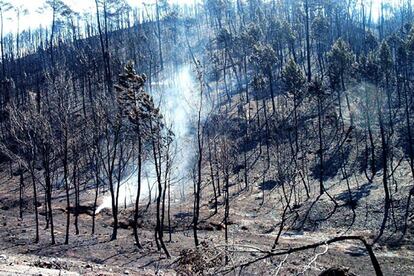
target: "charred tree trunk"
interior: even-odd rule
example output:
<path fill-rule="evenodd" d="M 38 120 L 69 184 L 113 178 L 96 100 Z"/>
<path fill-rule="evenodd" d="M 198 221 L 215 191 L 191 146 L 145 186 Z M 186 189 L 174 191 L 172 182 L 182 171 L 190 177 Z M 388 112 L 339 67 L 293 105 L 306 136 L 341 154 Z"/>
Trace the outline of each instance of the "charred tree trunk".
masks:
<path fill-rule="evenodd" d="M 142 248 L 141 244 L 139 240 L 138 232 L 138 228 L 139 206 L 140 200 L 141 186 L 142 164 L 142 138 L 140 133 L 140 129 L 139 122 L 137 126 L 138 146 L 138 150 L 137 177 L 137 194 L 135 203 L 134 220 L 133 232 L 135 240 L 135 242 L 138 248 Z"/>

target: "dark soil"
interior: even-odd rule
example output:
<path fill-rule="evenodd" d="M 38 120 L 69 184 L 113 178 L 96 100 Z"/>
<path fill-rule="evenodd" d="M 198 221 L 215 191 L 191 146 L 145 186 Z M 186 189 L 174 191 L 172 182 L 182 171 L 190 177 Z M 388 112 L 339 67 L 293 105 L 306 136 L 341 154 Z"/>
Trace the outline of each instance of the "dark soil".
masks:
<path fill-rule="evenodd" d="M 280 188 L 272 185 L 271 189 L 258 185 L 247 190 L 239 190 L 239 185 L 232 186 L 228 246 L 224 243 L 223 205 L 219 206 L 219 213 L 214 215 L 209 203 L 202 207 L 199 233 L 202 245 L 195 250 L 192 235 L 192 200 L 172 204 L 171 217 L 172 240 L 169 240 L 167 224 L 165 228 L 165 239 L 172 258 L 168 259 L 158 250 L 154 240 L 154 216 L 153 203 L 146 212 L 142 212 L 138 226 L 143 249 L 138 249 L 134 243 L 132 232 L 132 209 L 121 210 L 118 240 L 110 241 L 112 220 L 109 209 L 96 216 L 96 233 L 91 235 L 92 211 L 92 192 L 85 191 L 82 195 L 82 203 L 79 216 L 80 235 L 75 235 L 73 208 L 69 210 L 71 214 L 71 232 L 69 245 L 64 245 L 66 214 L 65 198 L 61 196 L 64 190 L 54 193 L 54 219 L 57 245 L 50 245 L 50 230 L 45 229 L 44 211 L 40 218 L 40 241 L 37 245 L 33 241 L 35 232 L 32 198 L 25 198 L 23 221 L 18 218 L 19 213 L 18 194 L 15 190 L 18 184 L 18 177 L 10 179 L 4 175 L 0 188 L 0 251 L 9 261 L 0 262 L 0 275 L 8 270 L 10 275 L 21 264 L 33 269 L 40 267 L 50 270 L 52 276 L 54 270 L 92 275 L 116 275 L 120 274 L 143 275 L 153 275 L 160 271 L 172 275 L 179 274 L 184 275 L 205 274 L 220 275 L 230 273 L 233 267 L 244 275 L 274 275 L 278 270 L 280 275 L 294 275 L 303 271 L 307 275 L 374 275 L 374 270 L 362 244 L 354 242 L 343 242 L 285 256 L 268 258 L 246 266 L 242 265 L 261 257 L 271 248 L 278 233 L 283 208 L 280 204 Z M 296 205 L 290 211 L 276 250 L 281 250 L 314 243 L 344 234 L 362 236 L 369 240 L 375 236 L 382 217 L 379 183 L 370 185 L 361 185 L 353 190 L 354 205 L 350 206 L 348 195 L 342 190 L 337 190 L 333 184 L 329 189 L 335 196 L 337 206 L 326 196 L 311 199 Z M 393 228 L 391 219 L 386 236 L 374 249 L 385 275 L 413 275 L 414 263 L 413 239 L 414 233 L 411 218 L 409 233 L 402 239 Z M 393 214 L 396 220 L 401 218 L 402 212 Z M 205 197 L 211 197 L 210 191 L 204 190 Z M 30 194 L 30 187 L 26 187 L 26 194 Z M 37 208 L 42 214 L 43 204 Z M 397 207 L 400 199 L 394 198 Z M 264 191 L 265 200 L 260 205 Z M 332 274 L 333 268 L 340 272 Z M 142 211 L 148 202 L 143 202 Z"/>

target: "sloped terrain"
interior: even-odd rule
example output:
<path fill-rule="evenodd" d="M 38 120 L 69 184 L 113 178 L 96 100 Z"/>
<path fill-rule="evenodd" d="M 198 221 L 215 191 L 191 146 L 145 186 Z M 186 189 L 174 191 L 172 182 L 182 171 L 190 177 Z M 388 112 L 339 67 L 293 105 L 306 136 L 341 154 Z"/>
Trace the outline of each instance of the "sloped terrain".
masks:
<path fill-rule="evenodd" d="M 64 245 L 61 237 L 57 241 L 57 245 L 50 246 L 49 231 L 44 229 L 44 219 L 41 211 L 41 239 L 39 244 L 33 244 L 34 231 L 32 214 L 27 211 L 33 207 L 29 198 L 25 198 L 25 208 L 23 220 L 18 219 L 18 204 L 11 204 L 18 201 L 12 185 L 16 178 L 9 178 L 3 174 L 6 181 L 0 186 L 1 210 L 1 228 L 0 237 L 1 255 L 0 274 L 11 275 L 60 275 L 120 275 L 124 274 L 137 275 L 154 275 L 161 271 L 167 275 L 183 274 L 192 275 L 196 273 L 210 274 L 223 273 L 259 257 L 270 250 L 279 231 L 283 208 L 280 199 L 281 187 L 276 186 L 270 189 L 265 185 L 254 185 L 247 190 L 240 190 L 237 184 L 231 187 L 230 218 L 228 229 L 230 238 L 227 246 L 224 242 L 223 205 L 220 204 L 217 215 L 211 205 L 203 205 L 201 209 L 202 220 L 199 226 L 202 243 L 198 253 L 194 249 L 191 226 L 192 216 L 192 202 L 173 203 L 171 213 L 172 239 L 167 245 L 173 257 L 169 259 L 157 251 L 153 238 L 153 229 L 155 225 L 152 205 L 141 217 L 139 231 L 143 249 L 139 251 L 134 244 L 130 222 L 132 217 L 131 208 L 121 211 L 120 226 L 120 234 L 117 240 L 109 241 L 111 229 L 111 218 L 110 211 L 104 211 L 97 216 L 97 227 L 95 235 L 91 235 L 91 213 L 87 211 L 80 215 L 79 222 L 80 234 L 76 236 L 72 227 L 69 245 Z M 323 196 L 315 203 L 310 199 L 288 212 L 287 219 L 276 250 L 282 250 L 319 242 L 342 235 L 358 235 L 370 240 L 375 236 L 382 217 L 381 202 L 381 185 L 375 181 L 368 185 L 354 183 L 352 190 L 357 201 L 354 220 L 352 210 L 346 202 L 345 191 L 339 185 L 335 185 L 336 179 L 328 190 L 338 202 L 336 209 L 327 196 Z M 242 275 L 267 275 L 279 270 L 280 275 L 290 275 L 305 271 L 307 275 L 319 275 L 323 270 L 335 267 L 348 267 L 351 272 L 357 275 L 373 275 L 373 268 L 363 245 L 356 242 L 346 241 L 305 251 L 259 261 L 243 268 Z M 390 231 L 381 245 L 375 245 L 374 250 L 385 275 L 410 275 L 414 264 L 413 231 L 413 222 L 411 217 L 408 233 L 402 241 Z M 64 233 L 66 219 L 63 198 L 54 208 L 56 233 Z M 208 198 L 214 195 L 206 187 L 203 191 L 203 197 Z M 85 200 L 90 196 L 87 191 L 82 196 Z M 230 258 L 230 262 L 225 263 L 225 254 Z M 168 229 L 165 229 L 166 240 L 168 241 Z M 399 218 L 400 214 L 396 213 L 394 217 Z M 54 197 L 60 198 L 57 192 Z M 38 206 L 40 212 L 43 206 Z"/>

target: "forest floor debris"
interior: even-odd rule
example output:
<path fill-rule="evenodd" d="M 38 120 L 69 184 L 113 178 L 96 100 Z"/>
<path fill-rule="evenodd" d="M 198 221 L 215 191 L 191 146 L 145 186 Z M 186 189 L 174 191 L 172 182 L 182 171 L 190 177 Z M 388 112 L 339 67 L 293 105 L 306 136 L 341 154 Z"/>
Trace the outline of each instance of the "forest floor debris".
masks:
<path fill-rule="evenodd" d="M 172 256 L 169 260 L 157 250 L 153 237 L 154 222 L 149 218 L 154 217 L 152 207 L 139 219 L 139 234 L 144 249 L 140 250 L 134 245 L 131 221 L 131 209 L 120 211 L 120 223 L 125 223 L 125 227 L 120 227 L 118 240 L 110 241 L 112 219 L 109 211 L 103 211 L 97 217 L 96 235 L 91 235 L 91 213 L 87 212 L 79 218 L 80 234 L 75 236 L 72 223 L 69 245 L 63 245 L 66 219 L 66 213 L 58 210 L 64 209 L 64 202 L 55 202 L 55 230 L 58 235 L 57 245 L 50 246 L 49 230 L 44 230 L 44 218 L 41 216 L 41 239 L 39 244 L 33 244 L 34 230 L 34 216 L 24 211 L 23 221 L 18 218 L 18 205 L 3 211 L 0 218 L 2 226 L 0 233 L 0 275 L 69 275 L 156 275 L 162 272 L 166 275 L 221 274 L 236 266 L 243 275 L 266 275 L 279 270 L 281 275 L 290 275 L 306 270 L 306 275 L 326 275 L 333 266 L 350 268 L 346 275 L 373 275 L 373 270 L 368 255 L 360 244 L 346 241 L 330 245 L 325 254 L 315 257 L 318 252 L 323 252 L 324 248 L 278 257 L 274 257 L 241 269 L 239 265 L 262 255 L 271 248 L 277 235 L 280 217 L 277 205 L 268 203 L 275 202 L 277 194 L 267 193 L 265 203 L 258 209 L 254 199 L 256 192 L 252 190 L 241 193 L 242 201 L 235 197 L 231 204 L 229 230 L 230 239 L 228 246 L 223 246 L 224 232 L 222 221 L 222 209 L 213 217 L 208 205 L 202 206 L 201 213 L 203 219 L 199 230 L 201 246 L 195 250 L 191 226 L 191 202 L 177 203 L 172 205 L 171 227 L 173 231 L 171 242 L 168 237 L 168 227 L 166 227 L 165 239 Z M 381 214 L 369 221 L 363 220 L 364 212 L 370 212 L 370 216 L 375 213 L 372 206 L 366 207 L 362 198 L 356 210 L 357 218 L 349 230 L 349 214 L 353 213 L 345 206 L 339 208 L 329 220 L 316 222 L 317 214 L 322 215 L 329 212 L 331 207 L 322 200 L 318 203 L 302 230 L 291 227 L 282 232 L 277 249 L 282 250 L 319 242 L 345 233 L 364 237 L 370 240 L 375 234 L 375 228 Z M 405 242 L 393 247 L 388 244 L 377 245 L 374 249 L 385 275 L 410 275 L 414 266 L 414 254 L 411 235 L 407 235 Z M 0 201 L 7 197 L 7 202 L 14 201 L 11 185 L 0 185 Z M 309 201 L 294 210 L 300 214 L 309 208 Z M 368 198 L 375 203 L 375 192 L 371 192 Z M 341 189 L 333 194 L 340 195 Z M 32 208 L 29 202 L 25 208 Z M 291 222 L 287 226 L 295 226 Z"/>

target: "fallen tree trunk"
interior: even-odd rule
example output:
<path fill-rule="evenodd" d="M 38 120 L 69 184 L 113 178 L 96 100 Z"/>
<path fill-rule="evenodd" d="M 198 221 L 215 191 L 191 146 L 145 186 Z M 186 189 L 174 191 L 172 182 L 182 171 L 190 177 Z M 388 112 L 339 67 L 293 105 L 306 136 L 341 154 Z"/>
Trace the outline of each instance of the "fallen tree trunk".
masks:
<path fill-rule="evenodd" d="M 263 256 L 251 261 L 241 265 L 241 267 L 246 267 L 252 264 L 265 259 L 275 256 L 288 255 L 297 252 L 304 251 L 309 249 L 313 249 L 323 245 L 328 245 L 337 242 L 349 240 L 357 240 L 363 243 L 370 257 L 372 265 L 375 271 L 376 276 L 383 276 L 383 274 L 379 263 L 373 251 L 372 247 L 363 237 L 359 236 L 340 236 L 328 240 L 312 244 L 299 247 L 291 248 L 290 249 L 277 252 L 268 252 Z"/>

